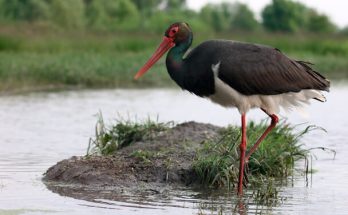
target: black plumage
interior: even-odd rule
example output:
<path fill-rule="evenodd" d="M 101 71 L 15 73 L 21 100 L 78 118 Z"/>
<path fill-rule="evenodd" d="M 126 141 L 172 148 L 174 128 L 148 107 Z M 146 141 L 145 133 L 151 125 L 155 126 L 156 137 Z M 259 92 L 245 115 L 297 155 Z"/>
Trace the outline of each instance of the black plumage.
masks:
<path fill-rule="evenodd" d="M 257 94 L 266 95 L 272 95 L 290 92 L 298 92 L 304 89 L 329 90 L 330 82 L 311 68 L 309 63 L 301 61 L 292 60 L 283 54 L 277 49 L 268 46 L 225 40 L 211 40 L 203 43 L 192 50 L 184 60 L 183 70 L 181 75 L 184 80 L 182 80 L 181 87 L 200 96 L 208 96 L 214 93 L 214 86 L 212 66 L 220 62 L 218 77 L 225 83 L 243 95 L 253 95 Z"/>

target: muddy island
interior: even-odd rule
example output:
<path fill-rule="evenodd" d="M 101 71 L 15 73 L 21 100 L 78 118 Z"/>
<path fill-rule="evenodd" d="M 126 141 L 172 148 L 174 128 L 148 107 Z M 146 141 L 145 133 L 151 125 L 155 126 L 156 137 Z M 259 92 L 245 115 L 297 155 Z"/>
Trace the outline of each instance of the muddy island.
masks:
<path fill-rule="evenodd" d="M 48 188 L 58 193 L 83 199 L 87 192 L 98 190 L 111 190 L 115 192 L 146 192 L 161 193 L 165 190 L 176 188 L 218 187 L 228 186 L 233 187 L 238 177 L 240 130 L 238 126 L 230 126 L 225 128 L 203 123 L 189 122 L 175 125 L 171 124 L 149 122 L 141 123 L 119 122 L 107 129 L 101 119 L 96 125 L 96 136 L 92 139 L 88 156 L 75 156 L 61 161 L 49 168 L 44 175 L 43 180 Z M 305 158 L 307 151 L 300 147 L 298 134 L 293 134 L 293 128 L 283 122 L 271 134 L 265 141 L 262 149 L 254 153 L 249 163 L 248 173 L 251 184 L 269 177 L 285 177 L 292 173 L 296 161 Z M 256 135 L 266 128 L 267 122 L 256 124 L 252 122 L 248 124 L 248 140 L 253 142 L 258 138 Z M 76 189 L 86 191 L 73 194 Z"/>
<path fill-rule="evenodd" d="M 221 128 L 213 125 L 192 122 L 188 122 L 176 126 L 168 130 L 159 132 L 156 136 L 135 142 L 125 147 L 121 148 L 111 155 L 107 155 L 76 156 L 61 161 L 47 170 L 43 179 L 45 181 L 92 186 L 113 186 L 122 188 L 135 186 L 144 187 L 148 184 L 169 184 L 190 185 L 197 182 L 197 176 L 193 170 L 192 165 L 196 155 L 197 150 L 203 146 L 205 141 L 216 139 Z"/>

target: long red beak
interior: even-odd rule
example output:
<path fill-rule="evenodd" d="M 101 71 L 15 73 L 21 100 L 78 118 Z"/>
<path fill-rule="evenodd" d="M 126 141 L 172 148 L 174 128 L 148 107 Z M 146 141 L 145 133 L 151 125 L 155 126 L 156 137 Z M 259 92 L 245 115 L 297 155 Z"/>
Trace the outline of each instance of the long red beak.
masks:
<path fill-rule="evenodd" d="M 138 79 L 140 77 L 152 67 L 162 56 L 164 54 L 171 48 L 176 45 L 175 44 L 172 38 L 167 38 L 169 37 L 164 36 L 163 40 L 155 52 L 152 56 L 146 63 L 137 73 L 134 78 L 134 79 Z"/>

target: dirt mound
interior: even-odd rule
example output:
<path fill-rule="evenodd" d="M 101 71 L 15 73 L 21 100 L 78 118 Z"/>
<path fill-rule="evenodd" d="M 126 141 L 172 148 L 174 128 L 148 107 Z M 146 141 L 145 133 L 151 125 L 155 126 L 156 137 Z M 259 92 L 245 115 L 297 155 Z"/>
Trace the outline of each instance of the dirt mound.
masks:
<path fill-rule="evenodd" d="M 166 131 L 158 133 L 157 135 L 149 140 L 137 142 L 121 149 L 111 156 L 93 156 L 73 157 L 59 162 L 55 165 L 47 170 L 43 179 L 46 183 L 51 185 L 57 183 L 66 185 L 83 186 L 108 186 L 120 188 L 142 187 L 146 189 L 151 189 L 166 185 L 195 185 L 196 177 L 192 169 L 192 165 L 197 149 L 201 148 L 203 142 L 209 139 L 217 138 L 221 128 L 213 125 L 193 122 L 187 122 L 176 126 Z"/>

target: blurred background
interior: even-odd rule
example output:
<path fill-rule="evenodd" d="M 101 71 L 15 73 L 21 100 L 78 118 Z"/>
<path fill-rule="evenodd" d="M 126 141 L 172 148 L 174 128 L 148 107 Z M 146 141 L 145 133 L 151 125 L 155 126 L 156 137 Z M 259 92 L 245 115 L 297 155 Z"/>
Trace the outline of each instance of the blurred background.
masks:
<path fill-rule="evenodd" d="M 265 44 L 276 47 L 293 58 L 309 61 L 315 64 L 315 69 L 336 80 L 348 77 L 348 26 L 348 18 L 342 9 L 342 1 L 310 1 L 272 0 L 252 1 L 232 1 L 156 0 L 0 0 L 0 92 L 4 93 L 54 89 L 81 88 L 148 87 L 174 86 L 167 74 L 162 61 L 139 82 L 132 81 L 134 74 L 150 56 L 159 43 L 166 28 L 174 21 L 184 21 L 190 24 L 194 33 L 194 45 L 208 39 L 221 38 Z M 336 9 L 330 10 L 327 5 L 334 5 L 337 2 Z M 329 17 L 330 13 L 335 17 L 335 21 Z M 319 12 L 315 7 L 321 8 Z"/>

